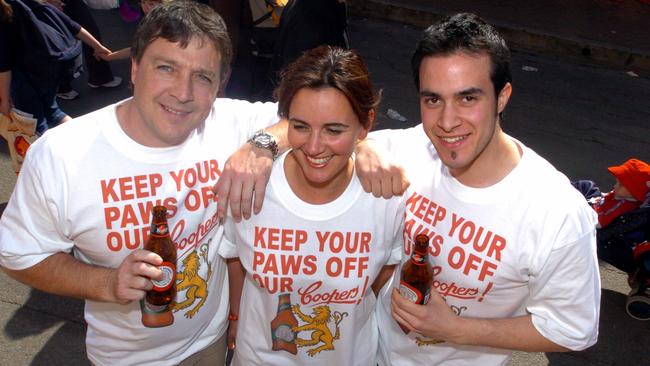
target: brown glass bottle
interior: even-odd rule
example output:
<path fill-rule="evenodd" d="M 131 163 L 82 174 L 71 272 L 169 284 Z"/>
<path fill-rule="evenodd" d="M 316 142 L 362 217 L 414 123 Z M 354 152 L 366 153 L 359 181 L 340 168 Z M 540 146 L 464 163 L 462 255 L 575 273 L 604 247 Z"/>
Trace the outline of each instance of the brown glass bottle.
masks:
<path fill-rule="evenodd" d="M 293 313 L 291 306 L 290 293 L 285 293 L 278 296 L 278 307 L 276 316 L 271 322 L 272 349 L 275 351 L 283 350 L 295 355 L 297 352 L 296 338 L 297 334 L 293 330 L 293 328 L 298 326 L 298 322 Z"/>
<path fill-rule="evenodd" d="M 402 266 L 399 290 L 400 294 L 412 302 L 418 304 L 426 304 L 429 298 L 431 285 L 433 280 L 433 270 L 431 265 L 428 260 L 428 255 L 429 237 L 424 234 L 418 234 L 415 238 L 415 242 L 411 254 L 411 258 Z M 402 328 L 406 333 L 407 331 L 403 326 Z"/>
<path fill-rule="evenodd" d="M 171 306 L 176 294 L 176 288 L 175 284 L 176 276 L 176 265 L 177 257 L 176 248 L 170 236 L 167 220 L 167 210 L 165 206 L 154 206 L 150 234 L 144 248 L 161 256 L 163 261 L 159 268 L 163 273 L 163 278 L 160 280 L 152 280 L 153 284 L 153 288 L 146 293 L 145 298 L 141 301 L 142 319 L 143 324 L 148 327 L 160 327 L 170 325 L 174 322 Z"/>

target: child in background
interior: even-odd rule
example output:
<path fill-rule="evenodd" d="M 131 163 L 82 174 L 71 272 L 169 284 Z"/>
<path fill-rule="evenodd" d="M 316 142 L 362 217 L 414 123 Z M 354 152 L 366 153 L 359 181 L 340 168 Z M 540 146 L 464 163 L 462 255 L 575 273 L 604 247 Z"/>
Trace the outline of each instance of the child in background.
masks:
<path fill-rule="evenodd" d="M 590 198 L 589 202 L 598 214 L 599 225 L 602 228 L 606 227 L 613 222 L 616 217 L 639 208 L 642 204 L 648 200 L 648 194 L 650 191 L 650 166 L 644 162 L 637 159 L 630 159 L 623 164 L 607 168 L 616 179 L 616 183 L 611 191 L 599 197 Z"/>
<path fill-rule="evenodd" d="M 650 320 L 650 241 L 650 173 L 650 165 L 637 159 L 630 159 L 621 165 L 607 168 L 613 174 L 616 179 L 613 190 L 603 195 L 593 181 L 584 180 L 573 182 L 574 186 L 583 193 L 598 215 L 599 227 L 597 234 L 598 257 L 628 274 L 628 283 L 631 289 L 626 302 L 626 311 L 632 317 L 638 320 Z"/>
<path fill-rule="evenodd" d="M 130 57 L 130 53 L 131 47 L 127 47 L 110 53 L 109 54 L 99 55 L 103 60 L 108 61 L 113 61 L 117 60 L 126 59 Z M 149 12 L 154 6 L 167 2 L 171 1 L 173 0 L 141 0 L 140 4 L 142 11 L 146 16 Z M 122 3 L 125 4 L 126 2 Z"/>

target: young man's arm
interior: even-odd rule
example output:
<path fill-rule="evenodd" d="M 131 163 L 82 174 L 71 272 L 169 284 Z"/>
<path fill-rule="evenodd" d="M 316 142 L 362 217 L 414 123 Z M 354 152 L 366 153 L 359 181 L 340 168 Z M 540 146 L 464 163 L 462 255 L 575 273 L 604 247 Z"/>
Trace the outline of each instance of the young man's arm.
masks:
<path fill-rule="evenodd" d="M 365 191 L 372 194 L 376 197 L 383 197 L 387 199 L 392 197 L 401 195 L 410 184 L 401 165 L 393 163 L 387 159 L 386 154 L 377 145 L 373 137 L 369 137 L 358 143 L 355 152 L 355 171 Z"/>
<path fill-rule="evenodd" d="M 82 262 L 67 253 L 61 252 L 51 255 L 42 261 L 33 266 L 23 269 L 16 270 L 3 267 L 2 269 L 11 277 L 29 286 L 52 294 L 90 300 L 123 304 L 142 299 L 146 291 L 152 288 L 151 280 L 160 277 L 163 273 L 155 266 L 162 263 L 162 259 L 157 254 L 144 250 L 136 250 L 126 257 L 118 268 L 109 268 L 92 265 Z"/>
<path fill-rule="evenodd" d="M 466 318 L 456 315 L 433 287 L 429 302 L 425 305 L 411 304 L 394 290 L 391 296 L 392 314 L 399 323 L 415 331 L 434 338 L 460 344 L 477 345 L 525 351 L 548 352 L 560 352 L 570 350 L 582 350 L 594 344 L 597 340 L 601 290 L 596 251 L 594 220 L 583 217 L 581 225 L 569 225 L 574 230 L 581 226 L 573 236 L 575 240 L 569 243 L 553 245 L 554 249 L 535 265 L 527 269 L 531 274 L 528 280 L 528 296 L 525 303 L 528 315 L 497 318 Z M 581 205 L 577 213 L 594 215 L 586 205 Z M 573 216 L 574 223 L 580 219 Z"/>
<path fill-rule="evenodd" d="M 431 338 L 462 345 L 475 345 L 533 352 L 564 352 L 570 350 L 552 342 L 540 334 L 532 323 L 532 316 L 528 315 L 510 318 L 496 319 L 463 318 L 455 315 L 440 295 L 432 287 L 429 302 L 425 305 L 414 304 L 402 297 L 395 288 L 391 294 L 392 316 L 401 324 L 410 330 Z"/>

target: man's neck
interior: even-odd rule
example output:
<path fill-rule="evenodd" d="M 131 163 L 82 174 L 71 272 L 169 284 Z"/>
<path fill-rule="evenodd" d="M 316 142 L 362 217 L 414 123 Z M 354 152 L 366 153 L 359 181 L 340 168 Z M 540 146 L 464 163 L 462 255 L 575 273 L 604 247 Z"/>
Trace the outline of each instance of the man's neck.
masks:
<path fill-rule="evenodd" d="M 134 102 L 133 97 L 120 104 L 116 108 L 116 114 L 119 126 L 124 132 L 128 136 L 133 140 L 132 134 L 130 131 L 130 127 L 128 124 L 132 117 L 131 115 L 134 111 Z"/>
<path fill-rule="evenodd" d="M 456 171 L 450 170 L 451 174 L 461 183 L 469 187 L 478 188 L 485 188 L 496 184 L 506 177 L 517 165 L 521 159 L 523 152 L 522 148 L 511 138 L 499 129 L 496 133 L 495 141 L 487 147 L 477 159 L 468 167 L 462 171 Z"/>

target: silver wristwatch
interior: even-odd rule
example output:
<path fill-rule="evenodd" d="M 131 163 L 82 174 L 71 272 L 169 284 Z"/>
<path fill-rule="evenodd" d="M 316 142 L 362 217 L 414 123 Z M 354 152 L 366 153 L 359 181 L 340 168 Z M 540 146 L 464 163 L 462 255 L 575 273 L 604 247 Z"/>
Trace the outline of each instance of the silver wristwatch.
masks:
<path fill-rule="evenodd" d="M 263 130 L 259 130 L 253 134 L 253 136 L 247 141 L 258 148 L 267 149 L 272 153 L 272 159 L 275 160 L 278 156 L 278 145 L 275 139 L 272 135 L 268 133 Z"/>

